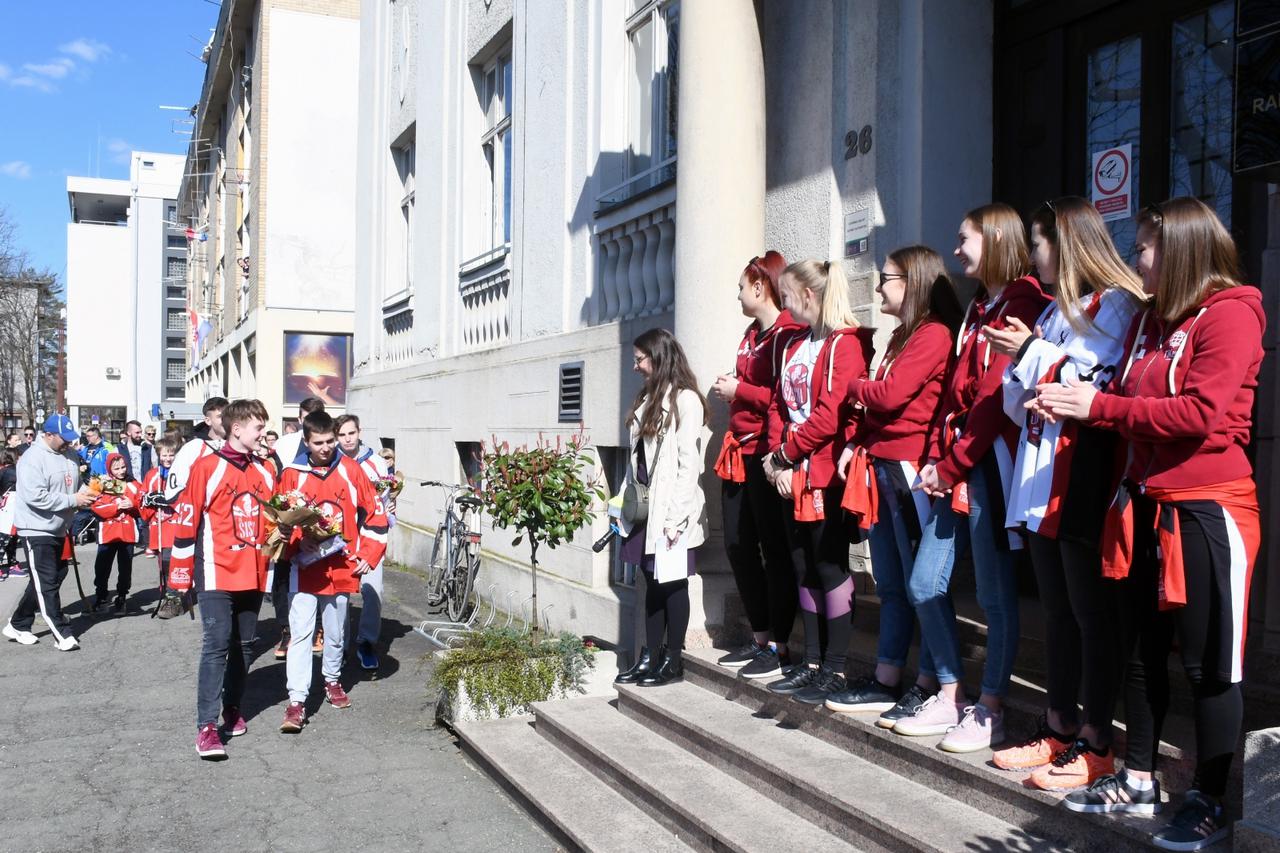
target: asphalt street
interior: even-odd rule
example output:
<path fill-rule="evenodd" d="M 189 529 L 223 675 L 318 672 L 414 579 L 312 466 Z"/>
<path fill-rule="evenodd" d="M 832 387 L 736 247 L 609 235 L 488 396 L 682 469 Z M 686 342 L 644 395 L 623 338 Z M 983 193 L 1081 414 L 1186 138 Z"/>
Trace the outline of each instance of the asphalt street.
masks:
<path fill-rule="evenodd" d="M 97 618 L 86 614 L 71 573 L 61 589 L 81 650 L 59 653 L 39 616 L 34 630 L 42 641 L 31 647 L 0 641 L 0 769 L 5 801 L 0 808 L 0 851 L 367 851 L 555 850 L 558 846 L 459 751 L 447 729 L 434 727 L 435 692 L 428 686 L 430 644 L 409 629 L 420 617 L 421 581 L 412 574 L 388 570 L 381 673 L 372 680 L 349 661 L 342 678 L 354 706 L 340 711 L 322 703 L 318 656 L 307 725 L 300 735 L 283 735 L 277 730 L 286 704 L 284 665 L 270 651 L 278 632 L 265 601 L 259 626 L 259 655 L 250 668 L 243 710 L 249 732 L 228 742 L 229 761 L 203 762 L 194 751 L 196 670 L 200 643 L 199 622 L 182 617 L 166 621 L 149 619 L 156 575 L 155 560 L 139 554 L 134 563 L 133 615 Z M 12 578 L 0 584 L 0 619 L 7 619 L 28 581 Z M 78 549 L 82 577 L 91 591 L 94 545 Z"/>

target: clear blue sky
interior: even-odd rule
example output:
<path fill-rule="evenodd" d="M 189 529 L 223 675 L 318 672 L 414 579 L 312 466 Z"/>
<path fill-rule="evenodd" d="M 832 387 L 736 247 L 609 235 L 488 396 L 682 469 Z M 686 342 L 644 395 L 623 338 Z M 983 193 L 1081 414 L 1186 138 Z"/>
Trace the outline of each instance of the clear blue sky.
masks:
<path fill-rule="evenodd" d="M 0 203 L 19 227 L 18 243 L 29 252 L 34 267 L 51 269 L 62 280 L 65 269 L 67 206 L 65 180 L 68 175 L 95 175 L 107 178 L 127 178 L 130 149 L 184 154 L 187 138 L 170 130 L 183 113 L 156 109 L 160 104 L 192 106 L 198 99 L 205 66 L 197 59 L 217 20 L 219 5 L 201 0 L 0 0 Z"/>

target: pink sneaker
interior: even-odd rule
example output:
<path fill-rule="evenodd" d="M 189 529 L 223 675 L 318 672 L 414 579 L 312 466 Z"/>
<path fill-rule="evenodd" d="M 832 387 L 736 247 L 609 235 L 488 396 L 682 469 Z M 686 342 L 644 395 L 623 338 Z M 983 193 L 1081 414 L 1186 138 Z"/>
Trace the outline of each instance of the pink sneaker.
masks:
<path fill-rule="evenodd" d="M 241 736 L 247 733 L 247 726 L 246 722 L 240 713 L 239 708 L 235 706 L 226 706 L 223 710 L 223 729 L 229 737 Z"/>
<path fill-rule="evenodd" d="M 981 704 L 976 704 L 965 709 L 965 715 L 960 724 L 948 732 L 939 744 L 939 748 L 945 751 L 955 753 L 965 753 L 988 749 L 995 745 L 1003 742 L 1005 738 L 1003 726 L 1003 711 L 993 711 Z"/>
<path fill-rule="evenodd" d="M 340 684 L 335 681 L 326 681 L 325 686 L 326 699 L 333 707 L 341 709 L 351 707 L 351 701 Z"/>
<path fill-rule="evenodd" d="M 901 719 L 893 726 L 892 731 L 899 735 L 915 737 L 943 735 L 961 722 L 965 706 L 962 704 L 950 702 L 941 692 L 926 701 L 914 715 Z"/>
<path fill-rule="evenodd" d="M 208 723 L 199 730 L 196 742 L 196 749 L 201 758 L 207 760 L 224 760 L 228 757 L 215 723 Z"/>

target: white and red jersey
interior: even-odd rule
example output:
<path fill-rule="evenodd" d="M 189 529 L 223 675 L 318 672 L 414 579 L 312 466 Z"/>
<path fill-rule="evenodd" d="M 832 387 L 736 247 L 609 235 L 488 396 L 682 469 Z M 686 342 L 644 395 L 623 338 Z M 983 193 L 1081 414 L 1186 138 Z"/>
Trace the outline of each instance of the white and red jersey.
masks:
<path fill-rule="evenodd" d="M 176 455 L 173 463 L 170 467 L 164 493 L 166 500 L 172 504 L 176 501 L 188 482 L 190 471 L 197 461 L 215 453 L 223 446 L 223 440 L 217 439 L 208 440 L 196 438 L 185 443 Z"/>
<path fill-rule="evenodd" d="M 347 545 L 344 550 L 303 567 L 294 563 L 291 567 L 291 590 L 323 595 L 360 591 L 360 579 L 352 573 L 360 559 L 376 568 L 385 554 L 388 522 L 384 507 L 371 481 L 359 464 L 338 452 L 328 467 L 314 468 L 308 462 L 286 465 L 278 485 L 279 493 L 299 491 L 330 520 L 338 520 Z M 301 530 L 295 529 L 288 554 L 295 551 L 303 535 Z"/>
<path fill-rule="evenodd" d="M 1049 538 L 1062 538 L 1096 546 L 1100 537 L 1104 513 L 1118 482 L 1117 453 L 1119 438 L 1115 433 L 1087 426 L 1074 419 L 1060 419 L 1052 423 L 1025 408 L 1039 384 L 1074 381 L 1104 389 L 1118 373 L 1126 355 L 1125 340 L 1133 319 L 1142 306 L 1135 296 L 1119 288 L 1110 288 L 1101 293 L 1089 293 L 1074 308 L 1080 330 L 1074 328 L 1055 300 L 1036 321 L 1043 335 L 1029 339 L 1018 357 L 1006 370 L 1003 377 L 1004 409 L 1021 428 L 1007 507 L 1007 526 L 1025 528 Z"/>
<path fill-rule="evenodd" d="M 230 453 L 224 449 L 201 457 L 191 468 L 181 499 L 173 505 L 174 542 L 171 557 L 171 573 L 194 575 L 198 563 L 204 575 L 194 581 L 200 590 L 241 591 L 270 589 L 269 566 L 262 547 L 267 537 L 266 520 L 260 505 L 269 500 L 274 490 L 274 480 L 265 466 L 256 457 Z"/>
<path fill-rule="evenodd" d="M 101 494 L 90 507 L 91 511 L 100 518 L 98 537 L 99 544 L 121 543 L 136 544 L 139 540 L 137 524 L 141 502 L 141 490 L 137 483 L 132 481 L 125 481 L 123 495 Z"/>
<path fill-rule="evenodd" d="M 148 548 L 155 551 L 172 547 L 174 538 L 173 512 L 170 507 L 160 506 L 149 507 L 140 505 L 140 513 L 143 520 L 148 523 Z M 155 467 L 147 474 L 142 490 L 144 496 L 152 494 L 163 494 L 167 485 L 168 469 Z"/>

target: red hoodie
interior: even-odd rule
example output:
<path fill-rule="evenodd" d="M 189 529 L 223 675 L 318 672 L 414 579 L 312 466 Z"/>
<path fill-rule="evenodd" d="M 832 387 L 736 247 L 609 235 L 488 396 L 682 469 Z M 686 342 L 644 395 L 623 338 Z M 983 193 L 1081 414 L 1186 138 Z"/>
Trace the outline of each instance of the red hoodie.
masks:
<path fill-rule="evenodd" d="M 1227 482 L 1253 475 L 1246 451 L 1250 439 L 1252 410 L 1263 351 L 1261 339 L 1266 323 L 1259 290 L 1243 285 L 1211 294 L 1195 313 L 1175 324 L 1166 324 L 1150 311 L 1137 317 L 1129 334 L 1128 362 L 1108 393 L 1096 394 L 1089 415 L 1093 425 L 1116 430 L 1130 442 L 1130 458 L 1126 476 L 1139 485 L 1160 488 L 1187 488 Z"/>
<path fill-rule="evenodd" d="M 1017 317 L 1032 329 L 1043 310 L 1051 300 L 1041 289 L 1038 281 L 1029 275 L 1008 284 L 989 308 L 975 300 L 970 305 L 956 341 L 956 358 L 943 389 L 940 404 L 929 438 L 928 458 L 937 460 L 937 472 L 942 484 L 953 485 L 963 482 L 999 436 L 1014 447 L 1021 429 L 1003 411 L 1002 377 L 1011 359 L 994 351 L 980 330 L 985 325 L 1005 329 L 1007 317 Z M 950 441 L 958 427 L 960 434 Z"/>
<path fill-rule="evenodd" d="M 123 481 L 124 491 L 123 495 L 101 494 L 89 508 L 101 519 L 99 527 L 99 544 L 121 543 L 134 544 L 139 541 L 137 526 L 141 501 L 141 490 L 137 483 L 132 481 Z M 110 453 L 107 459 L 107 471 L 111 472 L 113 460 L 125 458 L 120 453 Z"/>
<path fill-rule="evenodd" d="M 786 352 L 794 337 L 806 335 L 809 328 L 794 320 L 789 310 L 784 309 L 769 329 L 761 330 L 758 320 L 747 328 L 737 352 L 735 374 L 739 381 L 735 397 L 729 407 L 729 432 L 740 442 L 743 456 L 752 456 L 764 452 L 769 445 L 766 436 L 768 421 L 767 416 Z"/>
<path fill-rule="evenodd" d="M 925 452 L 926 438 L 935 414 L 954 340 L 952 332 L 942 323 L 930 317 L 913 332 L 900 353 L 884 360 L 878 368 L 874 379 L 858 378 L 849 383 L 848 396 L 867 409 L 857 441 L 871 456 L 897 461 L 908 461 L 918 465 Z"/>
<path fill-rule="evenodd" d="M 768 412 L 768 437 L 771 451 L 780 447 L 788 460 L 797 464 L 807 457 L 809 461 L 809 484 L 813 489 L 825 488 L 833 482 L 839 457 L 856 421 L 854 409 L 846 394 L 850 381 L 867 376 L 867 366 L 874 352 L 872 329 L 859 327 L 834 330 L 826 338 L 817 356 L 810 382 L 810 415 L 804 423 L 796 425 L 791 423 L 779 381 L 774 390 L 774 401 Z M 782 360 L 783 365 L 810 336 L 796 334 L 788 344 Z"/>

